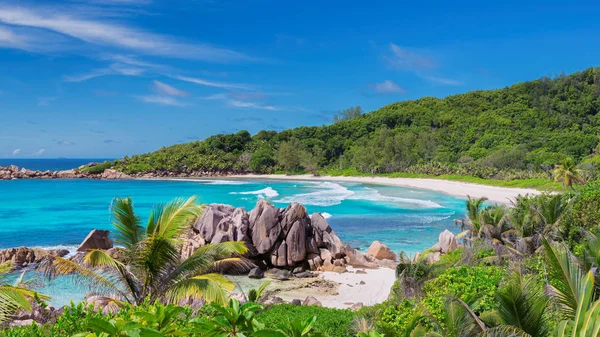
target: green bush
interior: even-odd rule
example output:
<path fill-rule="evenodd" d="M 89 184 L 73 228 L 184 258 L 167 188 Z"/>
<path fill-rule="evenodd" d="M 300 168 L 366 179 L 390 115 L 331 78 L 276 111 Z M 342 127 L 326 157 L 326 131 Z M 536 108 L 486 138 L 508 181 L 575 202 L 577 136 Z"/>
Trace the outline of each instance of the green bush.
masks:
<path fill-rule="evenodd" d="M 296 319 L 305 320 L 313 316 L 318 317 L 315 326 L 315 330 L 326 334 L 333 337 L 353 336 L 351 329 L 351 323 L 354 317 L 353 312 L 349 310 L 335 309 L 313 306 L 297 306 L 289 304 L 280 304 L 269 307 L 257 315 L 257 320 L 261 323 L 268 327 L 280 323 L 284 323 Z"/>
<path fill-rule="evenodd" d="M 464 300 L 471 298 L 477 298 L 478 300 L 473 309 L 477 313 L 495 309 L 495 293 L 499 283 L 506 272 L 503 268 L 492 266 L 461 266 L 461 267 L 449 269 L 436 278 L 426 282 L 424 287 L 425 295 L 422 302 L 431 315 L 437 319 L 443 319 L 444 302 L 451 296 Z"/>
<path fill-rule="evenodd" d="M 107 169 L 111 168 L 114 162 L 106 161 L 93 166 L 85 166 L 77 170 L 80 171 L 78 172 L 93 174 L 100 174 L 104 172 Z"/>
<path fill-rule="evenodd" d="M 383 309 L 376 323 L 376 329 L 383 332 L 388 336 L 404 335 L 408 322 L 417 309 L 417 305 L 414 300 L 403 299 L 398 302 L 390 305 Z"/>
<path fill-rule="evenodd" d="M 582 241 L 584 234 L 581 229 L 589 231 L 596 232 L 600 231 L 600 183 L 591 183 L 577 188 L 577 192 L 572 192 L 570 196 L 574 197 L 572 206 L 564 215 L 560 222 L 564 240 L 568 242 L 569 246 L 572 248 Z"/>

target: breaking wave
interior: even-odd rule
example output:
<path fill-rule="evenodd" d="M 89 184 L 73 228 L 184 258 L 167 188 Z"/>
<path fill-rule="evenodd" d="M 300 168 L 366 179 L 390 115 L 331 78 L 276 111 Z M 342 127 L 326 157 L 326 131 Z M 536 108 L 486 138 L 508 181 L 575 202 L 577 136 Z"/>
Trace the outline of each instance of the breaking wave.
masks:
<path fill-rule="evenodd" d="M 438 208 L 443 207 L 437 203 L 430 200 L 426 200 L 388 196 L 380 194 L 379 191 L 372 188 L 366 187 L 348 198 L 348 199 L 359 200 L 380 201 L 382 202 L 399 203 L 416 205 L 425 208 Z"/>
<path fill-rule="evenodd" d="M 341 204 L 343 200 L 354 194 L 354 192 L 343 186 L 336 183 L 328 182 L 320 182 L 315 184 L 317 191 L 289 196 L 276 200 L 276 202 L 285 203 L 297 202 L 305 205 L 322 206 L 331 206 Z"/>
<path fill-rule="evenodd" d="M 279 194 L 277 191 L 270 187 L 266 187 L 266 188 L 259 190 L 255 191 L 237 192 L 230 192 L 230 194 L 247 195 L 257 195 L 259 198 L 264 199 L 271 198 L 279 196 Z"/>

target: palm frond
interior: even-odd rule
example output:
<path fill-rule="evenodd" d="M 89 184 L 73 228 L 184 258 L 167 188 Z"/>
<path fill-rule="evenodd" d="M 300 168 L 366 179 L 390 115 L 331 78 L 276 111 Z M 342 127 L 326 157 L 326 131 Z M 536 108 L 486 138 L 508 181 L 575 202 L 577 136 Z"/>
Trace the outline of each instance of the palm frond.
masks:
<path fill-rule="evenodd" d="M 555 297 L 560 305 L 563 312 L 569 317 L 574 317 L 578 306 L 578 302 L 582 281 L 584 276 L 577 261 L 565 247 L 557 243 L 552 243 L 544 238 L 542 243 L 544 247 L 547 264 L 548 268 L 549 284 Z"/>
<path fill-rule="evenodd" d="M 197 204 L 197 197 L 193 196 L 186 200 L 179 198 L 172 201 L 162 206 L 162 211 L 160 212 L 160 216 L 152 229 L 152 235 L 171 240 L 178 238 L 181 234 L 183 229 L 190 225 L 190 221 L 198 217 L 202 211 L 202 207 Z"/>
<path fill-rule="evenodd" d="M 140 226 L 140 218 L 135 214 L 131 198 L 117 198 L 112 201 L 111 210 L 113 214 L 113 219 L 112 223 L 116 230 L 113 233 L 115 243 L 126 248 L 130 248 L 143 239 L 144 234 L 144 230 L 142 226 Z"/>
<path fill-rule="evenodd" d="M 491 328 L 485 331 L 478 336 L 482 337 L 533 337 L 517 327 L 508 325 L 503 325 L 497 327 Z"/>
<path fill-rule="evenodd" d="M 5 322 L 17 309 L 22 308 L 26 310 L 31 310 L 30 302 L 28 298 L 32 298 L 32 296 L 29 296 L 31 291 L 23 288 L 14 287 L 10 286 L 0 286 L 0 323 Z"/>
<path fill-rule="evenodd" d="M 245 261 L 231 257 L 235 255 L 241 255 L 247 252 L 247 248 L 244 242 L 226 242 L 206 245 L 198 248 L 189 258 L 179 264 L 172 274 L 172 278 L 177 280 L 186 276 L 194 276 L 202 272 L 218 270 L 221 267 L 227 266 L 245 268 Z"/>
<path fill-rule="evenodd" d="M 119 276 L 121 282 L 129 291 L 134 298 L 139 298 L 141 295 L 139 282 L 136 276 L 121 262 L 113 258 L 104 251 L 95 249 L 89 251 L 85 256 L 84 263 L 92 268 L 109 269 Z"/>
<path fill-rule="evenodd" d="M 544 317 L 544 313 L 547 307 L 548 299 L 543 293 L 542 288 L 538 286 L 534 279 L 530 277 L 524 277 L 519 270 L 514 270 L 510 276 L 505 286 L 499 288 L 497 292 L 498 312 L 502 321 L 505 325 L 519 328 L 521 332 L 525 332 L 532 337 L 539 337 L 546 336 L 547 331 Z"/>
<path fill-rule="evenodd" d="M 97 291 L 107 293 L 116 293 L 128 300 L 128 299 L 124 292 L 117 286 L 116 282 L 112 282 L 104 276 L 91 269 L 72 261 L 59 257 L 55 257 L 51 265 L 45 267 L 39 270 L 44 273 L 44 275 L 52 279 L 58 276 L 70 276 L 82 279 L 90 283 L 90 287 Z"/>
<path fill-rule="evenodd" d="M 221 304 L 227 303 L 227 295 L 235 289 L 235 285 L 221 274 L 212 273 L 197 276 L 180 281 L 169 288 L 166 293 L 166 299 L 170 302 L 175 303 L 183 299 L 194 298 L 201 298 L 208 302 L 213 302 Z"/>

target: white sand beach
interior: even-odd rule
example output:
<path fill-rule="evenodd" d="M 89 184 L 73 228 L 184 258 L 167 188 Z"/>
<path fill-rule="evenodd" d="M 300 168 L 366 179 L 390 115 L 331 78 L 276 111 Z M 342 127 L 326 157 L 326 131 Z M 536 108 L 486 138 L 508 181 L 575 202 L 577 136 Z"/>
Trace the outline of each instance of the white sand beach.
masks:
<path fill-rule="evenodd" d="M 542 192 L 534 189 L 500 187 L 469 183 L 436 179 L 414 178 L 363 177 L 325 176 L 301 175 L 264 175 L 248 174 L 246 175 L 234 175 L 229 177 L 233 178 L 256 179 L 291 180 L 324 181 L 351 182 L 406 187 L 436 191 L 447 194 L 462 197 L 470 196 L 475 198 L 486 197 L 492 202 L 498 203 L 507 204 L 518 195 L 524 195 L 528 194 L 535 195 Z"/>
<path fill-rule="evenodd" d="M 308 296 L 315 297 L 325 307 L 346 309 L 355 304 L 362 303 L 362 305 L 372 305 L 380 303 L 386 300 L 396 279 L 395 274 L 395 270 L 387 268 L 371 269 L 359 269 L 348 266 L 348 272 L 344 273 L 328 272 L 322 272 L 319 277 L 325 280 L 334 282 L 340 285 L 336 292 L 335 289 L 323 289 L 318 287 L 305 287 L 277 293 L 276 296 L 280 297 L 284 300 L 290 302 L 295 299 L 303 300 Z M 273 287 L 281 286 L 281 282 L 273 284 Z M 360 273 L 356 273 L 357 270 L 363 271 Z M 332 295 L 332 290 L 336 293 Z"/>

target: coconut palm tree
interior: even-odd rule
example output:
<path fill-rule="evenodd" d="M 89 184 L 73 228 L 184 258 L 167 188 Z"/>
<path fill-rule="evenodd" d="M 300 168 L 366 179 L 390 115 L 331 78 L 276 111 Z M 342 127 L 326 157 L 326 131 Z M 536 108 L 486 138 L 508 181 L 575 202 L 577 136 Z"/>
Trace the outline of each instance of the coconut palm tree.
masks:
<path fill-rule="evenodd" d="M 548 274 L 549 284 L 553 297 L 559 305 L 561 310 L 566 317 L 574 318 L 580 304 L 581 293 L 584 280 L 584 273 L 581 268 L 579 263 L 573 255 L 564 245 L 557 243 L 553 243 L 544 238 L 543 243 Z"/>
<path fill-rule="evenodd" d="M 131 198 L 116 198 L 111 206 L 115 230 L 114 241 L 120 248 L 122 258 L 114 258 L 105 251 L 93 249 L 87 252 L 81 263 L 57 257 L 45 271 L 48 276 L 70 275 L 88 280 L 96 291 L 109 295 L 111 303 L 122 301 L 134 304 L 141 304 L 147 298 L 152 302 L 159 300 L 172 303 L 185 300 L 202 298 L 206 301 L 224 303 L 229 292 L 234 289 L 234 284 L 215 271 L 225 268 L 235 268 L 244 265 L 244 261 L 238 257 L 231 257 L 244 253 L 248 250 L 242 242 L 227 242 L 202 246 L 187 259 L 183 259 L 181 253 L 181 244 L 183 236 L 187 234 L 191 227 L 191 223 L 201 214 L 202 207 L 197 204 L 195 196 L 188 199 L 176 199 L 166 204 L 154 207 L 145 228 L 141 226 L 139 217 L 135 214 Z"/>
<path fill-rule="evenodd" d="M 31 310 L 30 301 L 36 298 L 44 300 L 49 298 L 48 296 L 39 294 L 27 288 L 22 281 L 23 275 L 12 285 L 4 282 L 4 275 L 8 273 L 12 268 L 12 264 L 10 261 L 0 264 L 0 324 L 6 321 L 16 310 L 20 309 Z"/>
<path fill-rule="evenodd" d="M 590 270 L 582 280 L 578 290 L 579 296 L 577 300 L 578 304 L 577 308 L 574 314 L 573 318 L 565 320 L 559 323 L 554 333 L 555 337 L 596 337 L 600 336 L 600 299 L 593 302 L 594 284 L 594 273 Z"/>
<path fill-rule="evenodd" d="M 478 198 L 473 198 L 469 195 L 466 204 L 467 211 L 466 218 L 467 224 L 469 228 L 468 231 L 470 236 L 479 238 L 482 230 L 483 225 L 481 222 L 481 213 L 484 208 L 485 203 L 488 199 L 486 197 Z"/>
<path fill-rule="evenodd" d="M 532 337 L 545 337 L 548 333 L 544 315 L 549 299 L 544 295 L 542 287 L 535 282 L 535 279 L 529 276 L 523 276 L 519 270 L 514 270 L 510 276 L 506 284 L 498 289 L 496 297 L 498 305 L 498 312 L 500 320 L 502 324 L 492 329 L 496 331 L 507 331 L 525 333 Z"/>
<path fill-rule="evenodd" d="M 573 188 L 572 184 L 578 184 L 582 182 L 582 172 L 577 166 L 575 162 L 572 158 L 568 158 L 561 164 L 557 165 L 553 173 L 555 181 L 561 181 L 564 186 L 568 187 Z"/>

